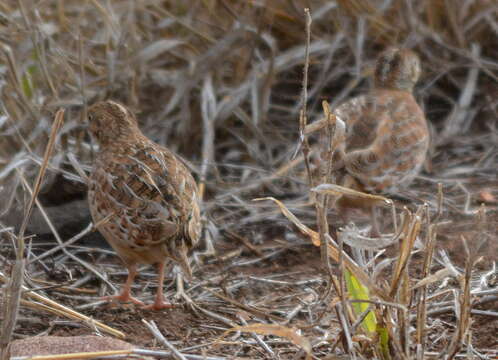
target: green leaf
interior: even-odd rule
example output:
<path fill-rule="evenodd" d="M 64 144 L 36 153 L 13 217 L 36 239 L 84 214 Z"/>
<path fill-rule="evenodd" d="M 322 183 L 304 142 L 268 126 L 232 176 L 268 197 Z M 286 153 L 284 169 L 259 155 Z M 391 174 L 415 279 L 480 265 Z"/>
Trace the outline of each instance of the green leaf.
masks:
<path fill-rule="evenodd" d="M 377 328 L 377 332 L 379 336 L 380 344 L 380 349 L 383 359 L 391 359 L 391 357 L 389 351 L 389 335 L 387 329 L 384 327 L 378 326 Z"/>
<path fill-rule="evenodd" d="M 37 72 L 37 68 L 36 65 L 30 65 L 22 76 L 21 81 L 22 90 L 25 96 L 29 99 L 31 99 L 33 95 L 34 91 L 34 87 L 32 79 L 33 79 L 33 75 Z"/>
<path fill-rule="evenodd" d="M 351 299 L 358 300 L 370 300 L 369 296 L 368 289 L 360 283 L 356 277 L 352 275 L 349 270 L 345 270 L 345 277 L 347 289 Z M 362 322 L 363 328 L 370 334 L 376 333 L 377 328 L 377 323 L 376 318 L 374 312 L 370 311 Z M 356 315 L 359 315 L 368 309 L 369 304 L 365 302 L 359 302 L 357 303 L 353 303 L 352 305 Z"/>

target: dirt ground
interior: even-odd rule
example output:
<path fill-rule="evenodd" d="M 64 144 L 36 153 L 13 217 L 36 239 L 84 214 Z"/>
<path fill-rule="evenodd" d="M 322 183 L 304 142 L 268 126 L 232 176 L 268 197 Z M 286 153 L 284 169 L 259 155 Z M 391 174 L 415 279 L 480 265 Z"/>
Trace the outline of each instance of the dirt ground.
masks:
<path fill-rule="evenodd" d="M 188 305 L 185 300 L 174 297 L 176 286 L 171 275 L 166 282 L 166 293 L 176 307 L 161 311 L 147 311 L 130 304 L 99 303 L 99 292 L 103 291 L 102 282 L 93 278 L 80 288 L 62 291 L 56 288 L 45 291 L 49 297 L 77 311 L 81 305 L 98 303 L 78 311 L 125 333 L 128 341 L 142 348 L 162 349 L 141 320 L 153 320 L 166 338 L 184 352 L 230 357 L 234 355 L 247 358 L 295 358 L 296 348 L 279 338 L 270 336 L 265 337 L 265 341 L 270 345 L 273 355 L 260 346 L 253 337 L 232 333 L 224 334 L 231 326 L 239 321 L 282 320 L 294 309 L 299 309 L 288 325 L 300 328 L 303 335 L 320 344 L 314 345 L 314 355 L 320 358 L 334 352 L 333 347 L 340 330 L 330 304 L 337 298 L 333 292 L 325 302 L 320 302 L 318 298 L 325 292 L 326 280 L 321 263 L 319 249 L 311 245 L 305 237 L 298 236 L 291 240 L 284 240 L 283 234 L 296 231 L 292 226 L 279 226 L 272 231 L 277 235 L 249 248 L 221 236 L 216 245 L 218 254 L 204 258 L 204 264 L 196 265 L 193 282 L 186 285 L 187 293 L 197 306 Z M 23 308 L 15 337 L 32 336 L 42 334 L 62 336 L 84 335 L 93 334 L 92 329 L 85 325 L 42 312 Z M 99 250 L 108 248 L 98 234 L 92 234 L 80 242 L 82 257 L 110 275 L 110 280 L 117 286 L 125 281 L 125 274 L 119 260 L 112 254 L 101 254 Z M 498 345 L 496 334 L 498 330 L 498 320 L 482 315 L 473 315 L 471 329 L 474 347 L 481 349 L 496 349 Z M 454 264 L 461 268 L 466 262 L 461 237 L 462 233 L 456 224 L 463 224 L 457 217 L 453 223 L 453 231 L 445 229 L 438 240 L 437 249 L 447 251 Z M 429 337 L 435 341 L 429 350 L 436 351 L 446 345 L 440 332 L 449 335 L 454 331 L 455 314 L 450 310 L 430 319 Z M 46 281 L 60 284 L 71 281 L 69 274 L 77 279 L 89 273 L 77 263 L 67 261 L 63 269 L 47 269 L 42 276 Z M 151 301 L 155 283 L 154 269 L 145 267 L 136 282 L 133 292 L 137 297 Z M 498 252 L 497 242 L 495 237 L 480 249 L 482 259 L 476 266 L 475 272 L 489 270 Z M 415 254 L 410 265 L 412 280 L 420 278 L 423 256 Z M 496 310 L 498 304 L 497 300 L 475 307 L 481 310 Z M 215 296 L 213 292 L 250 307 L 246 309 Z M 254 251 L 275 254 L 261 259 Z M 222 321 L 203 311 L 221 315 Z M 33 249 L 39 249 L 36 238 L 33 242 Z M 49 243 L 43 243 L 40 248 L 54 246 Z M 389 270 L 385 269 L 385 278 L 389 280 Z M 387 256 L 397 251 L 393 248 L 387 252 Z M 36 285 L 38 276 L 31 279 Z M 336 275 L 338 269 L 334 264 L 333 268 Z M 444 289 L 452 289 L 451 283 Z M 441 267 L 435 266 L 434 271 Z M 475 233 L 469 232 L 470 237 Z"/>
<path fill-rule="evenodd" d="M 214 239 L 216 255 L 196 256 L 193 281 L 185 285 L 186 292 L 195 305 L 188 304 L 185 299 L 176 297 L 176 269 L 168 268 L 165 293 L 175 306 L 164 311 L 148 311 L 132 305 L 101 302 L 101 295 L 112 294 L 112 290 L 80 264 L 58 253 L 28 266 L 31 288 L 41 287 L 48 297 L 126 334 L 126 340 L 141 348 L 164 350 L 144 324 L 142 320 L 154 321 L 163 335 L 176 347 L 185 353 L 212 356 L 251 358 L 295 358 L 300 350 L 284 339 L 273 336 L 262 336 L 258 339 L 245 333 L 225 332 L 238 324 L 258 322 L 277 323 L 300 329 L 301 334 L 312 341 L 314 355 L 318 358 L 325 358 L 336 351 L 340 330 L 333 305 L 337 300 L 337 294 L 333 289 L 327 298 L 321 299 L 326 290 L 327 278 L 321 263 L 319 250 L 274 208 L 270 206 L 262 210 L 268 212 L 271 208 L 271 220 L 255 222 L 239 230 L 229 229 L 244 239 L 238 241 L 226 231 L 219 232 Z M 467 258 L 466 249 L 478 252 L 480 258 L 473 270 L 474 288 L 476 288 L 483 272 L 490 272 L 498 254 L 498 239 L 495 226 L 498 222 L 498 207 L 496 202 L 488 202 L 486 224 L 483 229 L 476 221 L 475 212 L 481 202 L 481 195 L 493 187 L 493 183 L 484 181 L 478 184 L 473 183 L 467 209 L 465 207 L 466 195 L 458 186 L 447 187 L 446 209 L 442 216 L 436 244 L 436 253 L 446 252 L 453 265 L 462 272 Z M 95 334 L 88 325 L 22 306 L 15 334 L 17 338 L 42 335 L 70 336 Z M 69 251 L 93 266 L 119 289 L 126 277 L 125 269 L 98 232 L 92 232 L 68 247 Z M 456 316 L 451 307 L 428 318 L 429 351 L 437 352 L 443 350 L 455 329 Z M 485 314 L 473 314 L 471 323 L 472 345 L 484 352 L 498 348 L 498 320 Z M 86 208 L 86 200 L 82 188 L 58 179 L 53 191 L 45 192 L 41 198 L 49 205 L 65 204 L 68 199 L 82 202 L 77 208 Z M 151 302 L 156 286 L 156 274 L 154 268 L 143 266 L 132 291 L 135 295 L 146 302 Z M 415 194 L 417 203 L 431 200 L 436 185 L 426 181 L 422 176 L 405 195 L 408 199 Z M 440 292 L 437 301 L 452 303 L 452 288 L 459 288 L 453 277 L 431 285 L 431 293 Z M 409 272 L 412 284 L 421 278 L 425 252 L 414 253 L 409 266 Z M 30 245 L 34 255 L 42 254 L 56 245 L 52 236 L 34 237 Z M 300 205 L 291 208 L 306 223 L 314 227 L 313 207 Z M 476 310 L 497 311 L 498 299 L 474 306 Z M 8 241 L 3 241 L 0 253 L 4 259 L 12 259 L 14 255 Z M 398 246 L 390 246 L 379 260 L 396 258 L 399 251 Z M 85 221 L 65 228 L 67 238 L 82 229 Z M 329 213 L 332 235 L 338 226 L 335 210 Z M 392 264 L 382 271 L 381 281 L 391 281 Z M 406 199 L 395 201 L 398 209 L 408 206 L 414 210 L 414 203 Z M 442 263 L 433 263 L 432 273 L 443 268 Z M 489 278 L 489 286 L 496 287 L 496 274 Z M 69 286 L 83 277 L 87 280 L 73 288 Z M 332 263 L 333 274 L 339 275 L 337 264 Z M 426 234 L 423 230 L 419 238 L 424 243 Z M 68 192 L 63 198 L 60 192 L 61 187 Z M 435 162 L 436 171 L 442 164 Z M 194 252 L 202 254 L 202 247 Z M 360 216 L 358 222 L 368 219 Z M 392 225 L 385 221 L 386 228 Z"/>

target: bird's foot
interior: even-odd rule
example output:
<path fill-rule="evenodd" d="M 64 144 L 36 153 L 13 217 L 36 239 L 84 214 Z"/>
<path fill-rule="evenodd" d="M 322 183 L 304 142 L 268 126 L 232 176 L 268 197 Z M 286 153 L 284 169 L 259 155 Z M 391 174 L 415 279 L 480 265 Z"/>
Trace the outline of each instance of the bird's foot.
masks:
<path fill-rule="evenodd" d="M 122 292 L 121 294 L 117 295 L 103 297 L 103 300 L 110 302 L 119 302 L 126 303 L 130 302 L 136 305 L 143 306 L 144 306 L 144 303 L 131 295 L 129 292 Z"/>
<path fill-rule="evenodd" d="M 154 302 L 154 303 L 147 305 L 143 306 L 143 309 L 148 310 L 158 310 L 169 309 L 174 307 L 174 305 L 166 301 L 165 301 L 163 296 L 159 296 L 158 298 L 157 296 Z"/>

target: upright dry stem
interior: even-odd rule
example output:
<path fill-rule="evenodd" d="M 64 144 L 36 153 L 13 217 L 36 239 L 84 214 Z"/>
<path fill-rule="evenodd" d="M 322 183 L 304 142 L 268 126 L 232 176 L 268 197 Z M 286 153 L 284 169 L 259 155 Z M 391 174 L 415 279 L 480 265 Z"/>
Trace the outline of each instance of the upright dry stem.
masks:
<path fill-rule="evenodd" d="M 44 156 L 43 161 L 36 179 L 33 192 L 17 237 L 18 245 L 16 255 L 16 259 L 8 286 L 4 291 L 4 299 L 2 333 L 0 339 L 0 360 L 8 360 L 8 347 L 16 324 L 23 282 L 25 262 L 25 243 L 24 236 L 36 199 L 41 188 L 42 181 L 46 172 L 49 160 L 52 154 L 57 134 L 62 124 L 64 116 L 64 110 L 60 109 L 56 114 Z"/>

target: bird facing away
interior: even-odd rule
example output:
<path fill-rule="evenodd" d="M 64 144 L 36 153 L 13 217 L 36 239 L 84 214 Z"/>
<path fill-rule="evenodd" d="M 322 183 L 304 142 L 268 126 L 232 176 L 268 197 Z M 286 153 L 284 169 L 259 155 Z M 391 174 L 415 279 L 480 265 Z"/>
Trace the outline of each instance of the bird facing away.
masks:
<path fill-rule="evenodd" d="M 345 122 L 346 126 L 345 142 L 340 146 L 333 159 L 341 164 L 336 180 L 338 184 L 360 191 L 378 193 L 393 192 L 408 185 L 420 171 L 425 160 L 429 144 L 429 133 L 425 116 L 412 94 L 412 90 L 419 78 L 421 70 L 419 57 L 412 51 L 393 47 L 383 51 L 377 60 L 374 75 L 374 87 L 369 93 L 351 99 L 335 109 L 334 114 Z M 342 195 L 336 202 L 337 209 L 346 214 L 350 208 L 370 209 L 372 213 L 372 235 L 379 236 L 378 226 L 375 215 L 375 205 L 363 199 Z M 307 132 L 311 132 L 326 126 L 323 119 L 308 126 Z M 325 148 L 329 147 L 331 143 L 325 142 Z"/>
<path fill-rule="evenodd" d="M 99 145 L 99 149 L 89 180 L 88 200 L 91 214 L 95 224 L 99 224 L 98 229 L 121 258 L 128 270 L 128 277 L 120 295 L 108 297 L 110 299 L 144 305 L 141 301 L 131 296 L 130 292 L 133 281 L 137 273 L 137 263 L 158 264 L 158 287 L 154 303 L 146 308 L 157 309 L 172 307 L 165 301 L 163 293 L 164 269 L 167 259 L 172 259 L 179 263 L 187 274 L 192 275 L 186 252 L 199 241 L 201 229 L 198 189 L 195 181 L 186 166 L 175 154 L 145 137 L 139 129 L 135 116 L 124 106 L 112 101 L 94 103 L 88 110 L 89 130 Z"/>

